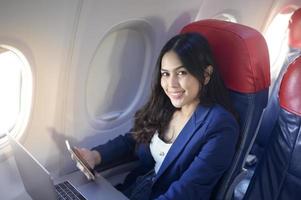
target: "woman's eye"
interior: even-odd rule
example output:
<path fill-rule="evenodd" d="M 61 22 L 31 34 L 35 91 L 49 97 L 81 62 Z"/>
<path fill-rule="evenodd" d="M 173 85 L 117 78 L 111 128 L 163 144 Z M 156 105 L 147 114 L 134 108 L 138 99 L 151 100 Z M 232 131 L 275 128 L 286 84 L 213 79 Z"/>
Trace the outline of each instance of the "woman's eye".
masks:
<path fill-rule="evenodd" d="M 185 71 L 180 71 L 176 74 L 181 75 L 186 75 L 188 73 Z"/>
<path fill-rule="evenodd" d="M 161 76 L 163 77 L 164 76 L 168 76 L 168 73 L 166 72 L 161 72 Z"/>

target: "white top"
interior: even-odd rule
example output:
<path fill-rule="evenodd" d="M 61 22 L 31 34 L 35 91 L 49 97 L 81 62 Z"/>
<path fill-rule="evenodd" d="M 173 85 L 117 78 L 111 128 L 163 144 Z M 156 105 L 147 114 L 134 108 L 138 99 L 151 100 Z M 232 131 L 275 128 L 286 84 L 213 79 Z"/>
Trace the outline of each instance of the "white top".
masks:
<path fill-rule="evenodd" d="M 157 131 L 152 138 L 150 145 L 150 150 L 153 157 L 156 163 L 155 164 L 155 170 L 156 174 L 158 172 L 161 165 L 172 144 L 173 143 L 166 143 L 162 140 L 159 138 L 158 133 Z"/>

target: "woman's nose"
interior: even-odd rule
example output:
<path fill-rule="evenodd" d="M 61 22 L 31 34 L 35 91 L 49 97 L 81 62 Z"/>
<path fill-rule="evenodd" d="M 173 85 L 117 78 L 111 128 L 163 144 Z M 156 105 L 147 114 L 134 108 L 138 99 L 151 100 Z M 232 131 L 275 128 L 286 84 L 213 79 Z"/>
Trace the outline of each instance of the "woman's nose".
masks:
<path fill-rule="evenodd" d="M 169 86 L 172 87 L 177 87 L 179 84 L 178 77 L 174 75 L 171 75 L 169 78 Z"/>

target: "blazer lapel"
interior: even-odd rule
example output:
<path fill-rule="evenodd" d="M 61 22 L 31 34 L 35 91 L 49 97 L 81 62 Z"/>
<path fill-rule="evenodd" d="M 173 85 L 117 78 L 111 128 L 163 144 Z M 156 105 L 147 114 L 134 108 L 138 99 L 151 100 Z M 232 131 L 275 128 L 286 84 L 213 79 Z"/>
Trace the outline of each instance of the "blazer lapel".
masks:
<path fill-rule="evenodd" d="M 206 117 L 210 109 L 209 107 L 204 107 L 199 105 L 196 110 L 186 124 L 179 134 L 177 138 L 169 150 L 159 170 L 157 175 L 157 179 L 161 176 L 171 163 L 177 159 L 177 158 L 188 143 L 190 139 L 194 134 L 197 129 L 202 123 Z"/>

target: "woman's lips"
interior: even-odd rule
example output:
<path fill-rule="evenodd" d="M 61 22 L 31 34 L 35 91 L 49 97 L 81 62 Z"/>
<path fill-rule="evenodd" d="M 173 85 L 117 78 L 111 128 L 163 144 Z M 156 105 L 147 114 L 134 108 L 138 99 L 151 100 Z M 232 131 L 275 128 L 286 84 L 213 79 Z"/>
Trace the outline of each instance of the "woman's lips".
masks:
<path fill-rule="evenodd" d="M 169 96 L 174 99 L 179 99 L 183 96 L 184 92 L 185 91 L 177 91 L 173 92 L 168 92 Z"/>

